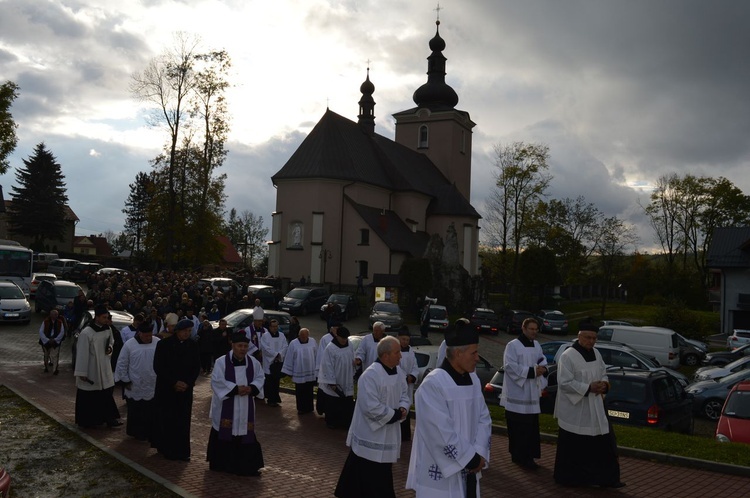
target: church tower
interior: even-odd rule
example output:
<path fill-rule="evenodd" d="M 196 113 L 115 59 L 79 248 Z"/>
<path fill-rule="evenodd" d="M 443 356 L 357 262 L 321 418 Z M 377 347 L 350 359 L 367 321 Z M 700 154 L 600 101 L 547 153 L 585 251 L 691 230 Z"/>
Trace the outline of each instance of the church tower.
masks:
<path fill-rule="evenodd" d="M 413 99 L 417 107 L 394 114 L 396 122 L 395 141 L 427 155 L 430 159 L 467 200 L 470 200 L 471 174 L 472 131 L 475 124 L 470 118 L 469 113 L 455 108 L 459 100 L 455 91 L 445 82 L 446 68 L 446 59 L 442 53 L 446 46 L 445 41 L 440 37 L 439 30 L 440 21 L 436 20 L 436 34 L 429 42 L 431 54 L 428 58 L 428 80 L 414 92 Z"/>

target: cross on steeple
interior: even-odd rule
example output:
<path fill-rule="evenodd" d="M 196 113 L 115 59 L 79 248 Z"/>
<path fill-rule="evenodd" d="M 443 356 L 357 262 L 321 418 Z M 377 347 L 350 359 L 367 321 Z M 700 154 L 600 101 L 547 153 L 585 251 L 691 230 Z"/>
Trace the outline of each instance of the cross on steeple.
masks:
<path fill-rule="evenodd" d="M 439 23 L 439 14 L 442 9 L 439 4 L 439 2 L 438 1 L 436 9 L 434 9 L 437 13 L 437 20 Z"/>

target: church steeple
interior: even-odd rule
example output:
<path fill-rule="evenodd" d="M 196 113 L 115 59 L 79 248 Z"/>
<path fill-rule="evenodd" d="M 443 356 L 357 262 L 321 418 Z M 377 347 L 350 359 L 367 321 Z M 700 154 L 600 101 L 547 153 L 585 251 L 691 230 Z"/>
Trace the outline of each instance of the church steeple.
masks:
<path fill-rule="evenodd" d="M 440 21 L 436 20 L 436 35 L 430 40 L 429 45 L 432 52 L 428 59 L 428 81 L 416 90 L 413 95 L 413 99 L 417 106 L 421 108 L 425 107 L 431 110 L 442 110 L 453 109 L 457 104 L 459 99 L 455 91 L 445 82 L 446 68 L 446 59 L 442 53 L 446 46 L 445 41 L 440 37 L 439 30 Z"/>
<path fill-rule="evenodd" d="M 374 134 L 375 121 L 374 110 L 375 102 L 372 96 L 374 92 L 375 88 L 373 84 L 369 79 L 369 67 L 368 65 L 366 79 L 360 87 L 360 89 L 362 96 L 359 102 L 359 107 L 358 124 L 367 134 L 372 135 Z"/>

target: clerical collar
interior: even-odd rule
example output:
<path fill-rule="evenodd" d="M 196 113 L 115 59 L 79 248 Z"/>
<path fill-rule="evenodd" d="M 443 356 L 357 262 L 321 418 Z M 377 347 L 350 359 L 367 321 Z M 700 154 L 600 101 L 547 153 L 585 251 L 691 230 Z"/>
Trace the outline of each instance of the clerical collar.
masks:
<path fill-rule="evenodd" d="M 242 366 L 246 365 L 246 358 L 244 357 L 240 360 L 236 359 L 233 354 L 231 358 L 232 361 L 232 365 L 235 366 Z"/>
<path fill-rule="evenodd" d="M 410 348 L 410 346 L 406 346 L 401 348 L 401 352 L 409 352 Z"/>
<path fill-rule="evenodd" d="M 460 386 L 468 386 L 472 385 L 472 380 L 469 372 L 461 374 L 456 371 L 447 358 L 445 358 L 439 368 L 440 368 L 447 372 L 455 383 Z"/>
<path fill-rule="evenodd" d="M 309 338 L 303 341 L 302 340 L 298 338 L 299 343 L 303 344 L 307 344 L 309 342 Z"/>
<path fill-rule="evenodd" d="M 330 341 L 340 348 L 343 348 L 341 349 L 348 347 L 349 343 L 348 339 L 344 344 L 341 344 L 338 340 L 334 338 L 334 340 Z"/>
<path fill-rule="evenodd" d="M 383 369 L 389 374 L 387 375 L 396 375 L 397 373 L 397 367 L 390 368 L 385 365 L 381 362 L 379 358 L 374 361 L 382 365 Z"/>
<path fill-rule="evenodd" d="M 521 333 L 518 338 L 522 345 L 526 347 L 534 347 L 534 341 L 530 339 L 522 333 Z"/>
<path fill-rule="evenodd" d="M 109 330 L 109 325 L 105 324 L 106 325 L 99 325 L 95 322 L 91 322 L 90 327 L 96 332 L 100 332 L 105 330 Z"/>
<path fill-rule="evenodd" d="M 583 347 L 579 344 L 577 340 L 573 342 L 572 346 L 575 350 L 579 352 L 586 362 L 591 362 L 596 360 L 596 356 L 594 350 L 589 350 Z"/>

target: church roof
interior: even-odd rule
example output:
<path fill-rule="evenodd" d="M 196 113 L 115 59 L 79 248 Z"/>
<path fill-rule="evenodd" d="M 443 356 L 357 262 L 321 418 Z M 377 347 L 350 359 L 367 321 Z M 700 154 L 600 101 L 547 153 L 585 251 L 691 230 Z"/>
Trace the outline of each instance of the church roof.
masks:
<path fill-rule="evenodd" d="M 394 211 L 375 208 L 357 203 L 347 196 L 347 200 L 368 225 L 373 232 L 386 244 L 391 251 L 407 253 L 414 257 L 422 257 L 429 241 L 429 235 L 425 232 L 413 232 Z"/>
<path fill-rule="evenodd" d="M 356 123 L 330 110 L 326 110 L 325 114 L 286 163 L 271 179 L 275 185 L 278 180 L 319 178 L 361 182 L 395 191 L 415 191 L 431 197 L 449 197 L 436 200 L 441 207 L 451 205 L 457 208 L 451 214 L 480 217 L 468 201 L 450 183 L 428 157 L 379 134 L 368 134 Z"/>

